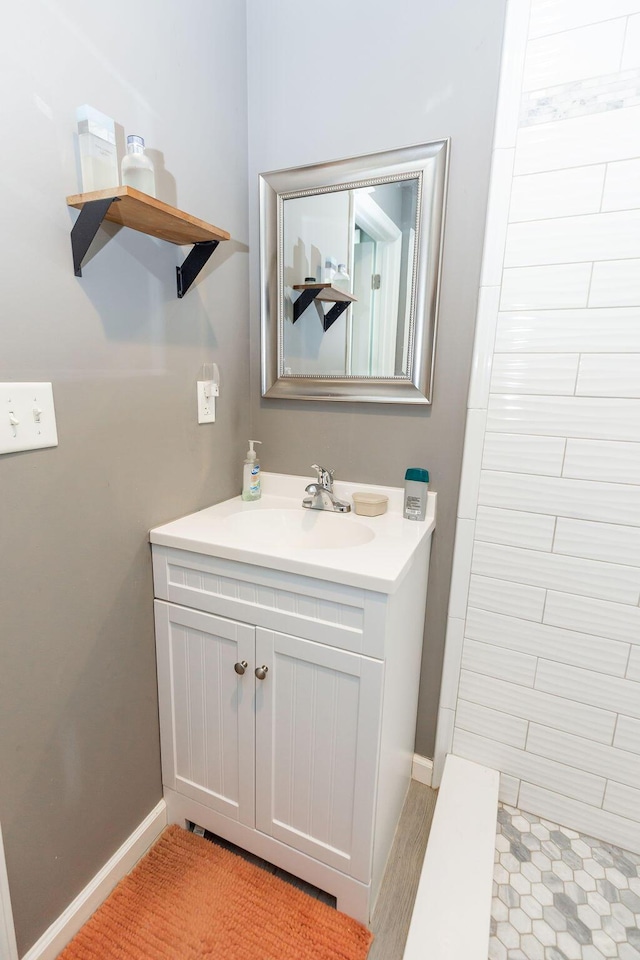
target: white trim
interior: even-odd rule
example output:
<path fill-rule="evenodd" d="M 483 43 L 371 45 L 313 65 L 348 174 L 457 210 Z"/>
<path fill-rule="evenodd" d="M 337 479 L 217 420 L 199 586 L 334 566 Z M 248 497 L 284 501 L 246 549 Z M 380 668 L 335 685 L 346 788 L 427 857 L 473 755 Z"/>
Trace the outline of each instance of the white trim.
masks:
<path fill-rule="evenodd" d="M 518 128 L 518 109 L 527 38 L 531 0 L 508 0 L 501 58 L 501 74 L 493 142 L 490 182 L 481 273 L 480 291 L 476 320 L 471 378 L 467 403 L 467 417 L 454 547 L 454 565 L 452 569 L 448 618 L 465 621 L 475 527 L 473 498 L 479 482 L 483 438 L 479 436 L 479 426 L 486 415 L 501 283 L 515 148 Z M 452 750 L 455 711 L 440 699 L 435 744 L 433 785 L 437 787 L 444 768 L 446 755 Z M 448 642 L 457 639 L 457 633 L 446 631 L 443 674 L 447 678 L 448 688 L 445 693 L 450 692 L 460 671 L 461 650 L 458 643 Z M 468 429 L 469 419 L 475 423 L 476 431 Z"/>
<path fill-rule="evenodd" d="M 18 955 L 11 906 L 10 895 L 2 839 L 2 833 L 0 827 L 0 960 L 18 960 Z"/>
<path fill-rule="evenodd" d="M 489 940 L 499 780 L 499 772 L 449 754 L 446 759 L 445 769 L 426 850 L 403 960 L 423 960 L 427 956 L 440 960 L 486 960 Z"/>
<path fill-rule="evenodd" d="M 433 760 L 414 753 L 412 765 L 412 779 L 428 786 L 432 785 L 433 764 Z"/>
<path fill-rule="evenodd" d="M 51 926 L 21 960 L 54 960 L 68 943 L 106 898 L 121 879 L 128 874 L 157 838 L 167 824 L 166 802 L 162 799 L 104 866 Z"/>

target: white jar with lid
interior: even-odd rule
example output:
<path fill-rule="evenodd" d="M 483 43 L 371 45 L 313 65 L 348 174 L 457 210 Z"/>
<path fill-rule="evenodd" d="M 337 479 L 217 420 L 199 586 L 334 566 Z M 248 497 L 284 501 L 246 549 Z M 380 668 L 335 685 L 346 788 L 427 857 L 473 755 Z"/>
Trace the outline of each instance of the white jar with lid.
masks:
<path fill-rule="evenodd" d="M 414 467 L 406 469 L 404 491 L 404 518 L 411 520 L 420 520 L 424 521 L 426 517 L 427 499 L 429 480 L 429 471 L 423 468 Z"/>

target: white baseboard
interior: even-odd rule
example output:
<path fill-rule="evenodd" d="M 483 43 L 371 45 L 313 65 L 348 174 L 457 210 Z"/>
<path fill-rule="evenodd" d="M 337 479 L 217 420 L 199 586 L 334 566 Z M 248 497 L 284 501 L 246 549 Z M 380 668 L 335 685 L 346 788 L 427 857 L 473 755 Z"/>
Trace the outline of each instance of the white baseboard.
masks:
<path fill-rule="evenodd" d="M 167 824 L 166 804 L 163 799 L 140 824 L 104 866 L 60 916 L 31 948 L 21 960 L 55 960 L 66 945 L 102 903 L 121 879 L 128 874 L 157 838 Z"/>
<path fill-rule="evenodd" d="M 0 959 L 5 960 L 18 960 L 18 956 L 14 930 L 9 889 L 4 854 L 1 828 L 0 831 Z"/>
<path fill-rule="evenodd" d="M 414 754 L 412 766 L 412 779 L 428 786 L 432 785 L 433 765 L 433 760 Z"/>

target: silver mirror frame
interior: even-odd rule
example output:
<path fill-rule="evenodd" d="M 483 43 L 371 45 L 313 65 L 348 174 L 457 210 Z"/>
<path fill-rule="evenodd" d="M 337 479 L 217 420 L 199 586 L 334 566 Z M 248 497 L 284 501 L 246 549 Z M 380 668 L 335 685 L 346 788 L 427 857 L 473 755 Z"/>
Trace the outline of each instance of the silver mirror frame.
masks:
<path fill-rule="evenodd" d="M 450 140 L 445 139 L 370 155 L 266 173 L 259 176 L 260 214 L 261 362 L 262 396 L 266 398 L 425 404 L 431 404 L 445 212 Z M 283 308 L 282 251 L 283 221 L 283 203 L 287 196 L 305 192 L 315 193 L 346 188 L 346 184 L 366 184 L 370 179 L 393 180 L 415 177 L 419 180 L 419 224 L 412 317 L 413 329 L 413 351 L 410 376 L 385 378 L 345 376 L 282 376 L 281 367 Z"/>

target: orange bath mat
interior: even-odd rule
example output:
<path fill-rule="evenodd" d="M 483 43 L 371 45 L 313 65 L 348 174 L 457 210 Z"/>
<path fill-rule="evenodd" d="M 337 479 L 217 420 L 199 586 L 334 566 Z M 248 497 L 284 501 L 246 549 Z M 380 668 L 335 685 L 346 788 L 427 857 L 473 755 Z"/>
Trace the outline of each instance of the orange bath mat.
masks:
<path fill-rule="evenodd" d="M 152 849 L 118 886 L 60 955 L 59 960 L 235 960 L 365 960 L 373 936 L 364 926 L 228 851 L 175 826 L 169 826 Z"/>

